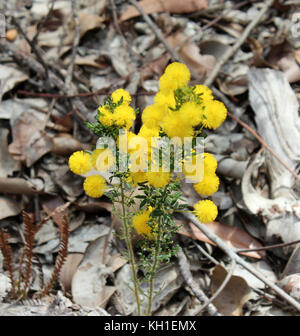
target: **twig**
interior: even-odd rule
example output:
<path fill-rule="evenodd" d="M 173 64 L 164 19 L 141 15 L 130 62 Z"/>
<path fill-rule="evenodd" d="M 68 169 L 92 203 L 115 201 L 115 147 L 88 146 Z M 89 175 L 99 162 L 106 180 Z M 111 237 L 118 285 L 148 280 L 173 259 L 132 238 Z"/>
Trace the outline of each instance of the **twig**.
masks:
<path fill-rule="evenodd" d="M 258 251 L 262 251 L 271 249 L 284 247 L 292 245 L 299 243 L 300 243 L 300 239 L 287 243 L 282 243 L 266 246 L 258 248 L 248 249 L 239 249 L 235 251 L 238 253 L 245 252 Z"/>
<path fill-rule="evenodd" d="M 71 93 L 72 91 L 71 86 L 73 71 L 74 64 L 78 47 L 80 40 L 80 27 L 78 15 L 77 13 L 76 2 L 75 0 L 71 0 L 72 6 L 72 12 L 74 21 L 75 29 L 75 34 L 72 48 L 72 52 L 71 59 L 67 72 L 65 83 L 65 87 L 67 91 Z"/>
<path fill-rule="evenodd" d="M 208 253 L 198 244 L 196 242 L 195 245 L 201 253 L 205 255 L 210 261 L 216 265 L 217 265 L 220 263 Z"/>
<path fill-rule="evenodd" d="M 209 86 L 213 83 L 218 74 L 222 67 L 238 50 L 245 41 L 249 35 L 250 33 L 259 22 L 271 6 L 273 4 L 274 0 L 269 0 L 265 2 L 264 6 L 260 11 L 254 20 L 250 22 L 246 28 L 241 36 L 235 44 L 225 52 L 221 59 L 218 61 L 213 70 L 205 81 L 203 85 Z"/>
<path fill-rule="evenodd" d="M 149 16 L 143 9 L 136 0 L 129 0 L 129 1 L 140 13 L 146 22 L 152 30 L 156 36 L 163 44 L 171 56 L 174 61 L 182 61 L 180 57 L 173 49 L 166 40 L 161 31 L 157 26 L 151 19 Z"/>
<path fill-rule="evenodd" d="M 39 194 L 44 193 L 44 184 L 41 179 L 37 178 L 38 179 L 34 179 L 26 180 L 22 178 L 8 178 L 0 177 L 0 193 L 4 193 L 21 194 L 28 195 Z"/>
<path fill-rule="evenodd" d="M 39 62 L 40 62 L 44 69 L 45 80 L 48 81 L 49 77 L 49 75 L 48 68 L 43 59 L 40 52 L 33 42 L 29 39 L 18 21 L 15 17 L 12 17 L 12 21 L 18 29 L 25 39 L 30 46 L 32 50 L 36 56 Z"/>
<path fill-rule="evenodd" d="M 233 260 L 234 260 L 255 276 L 262 281 L 273 290 L 281 297 L 289 303 L 299 311 L 300 311 L 300 304 L 283 290 L 268 279 L 265 276 L 255 269 L 246 261 L 236 254 L 236 252 L 229 248 L 223 240 L 219 237 L 210 231 L 210 229 L 204 224 L 199 222 L 193 214 L 189 213 L 183 213 L 183 215 L 199 228 L 201 231 L 203 233 L 213 242 L 221 249 Z"/>
<path fill-rule="evenodd" d="M 32 44 L 36 45 L 35 44 L 37 41 L 39 35 L 42 29 L 49 18 L 51 13 L 54 8 L 55 2 L 57 0 L 52 0 L 51 6 L 47 14 L 43 19 L 41 23 L 39 25 L 37 31 L 32 40 Z"/>
<path fill-rule="evenodd" d="M 197 313 L 198 316 L 202 310 L 203 311 L 209 304 L 213 302 L 216 298 L 223 290 L 226 286 L 230 280 L 232 276 L 236 265 L 236 261 L 234 260 L 233 259 L 231 265 L 230 269 L 222 283 L 217 290 L 213 295 L 204 305 L 200 307 Z"/>
<path fill-rule="evenodd" d="M 205 294 L 195 282 L 192 275 L 188 265 L 188 261 L 183 251 L 178 252 L 178 262 L 181 273 L 186 283 L 190 288 L 196 297 L 200 302 L 201 303 L 206 302 L 210 301 L 209 300 Z M 212 316 L 219 316 L 221 315 L 218 311 L 216 307 L 211 303 L 209 303 L 206 308 L 207 312 Z"/>

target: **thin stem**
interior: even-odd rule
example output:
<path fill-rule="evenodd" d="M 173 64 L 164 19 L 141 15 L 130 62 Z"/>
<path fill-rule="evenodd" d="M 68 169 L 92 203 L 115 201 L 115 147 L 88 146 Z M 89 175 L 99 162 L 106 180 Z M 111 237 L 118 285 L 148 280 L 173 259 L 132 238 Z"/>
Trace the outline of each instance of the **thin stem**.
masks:
<path fill-rule="evenodd" d="M 121 182 L 120 186 L 121 192 L 122 217 L 122 219 L 127 247 L 127 249 L 129 253 L 129 259 L 131 266 L 133 275 L 134 285 L 134 290 L 136 298 L 137 308 L 137 313 L 139 317 L 140 315 L 140 302 L 138 290 L 138 284 L 136 267 L 133 249 L 129 233 L 129 229 L 126 212 L 125 204 L 124 183 L 123 178 L 121 178 Z"/>
<path fill-rule="evenodd" d="M 155 276 L 155 272 L 157 267 L 158 261 L 158 257 L 161 247 L 161 217 L 159 217 L 158 224 L 158 233 L 156 239 L 156 246 L 154 256 L 153 266 L 152 266 L 150 274 L 149 287 L 148 302 L 147 315 L 150 316 L 151 316 L 152 301 L 153 293 L 154 280 Z"/>

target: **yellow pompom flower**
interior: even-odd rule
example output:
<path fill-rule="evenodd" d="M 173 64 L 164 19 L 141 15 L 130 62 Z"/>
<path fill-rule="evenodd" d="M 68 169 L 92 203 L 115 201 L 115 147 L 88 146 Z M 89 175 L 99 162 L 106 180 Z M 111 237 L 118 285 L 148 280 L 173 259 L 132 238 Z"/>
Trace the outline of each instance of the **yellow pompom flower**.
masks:
<path fill-rule="evenodd" d="M 194 188 L 199 195 L 209 196 L 217 192 L 219 185 L 219 179 L 217 175 L 215 174 L 205 174 L 203 179 L 199 182 L 195 184 L 194 183 Z"/>
<path fill-rule="evenodd" d="M 200 94 L 204 104 L 211 100 L 213 100 L 213 96 L 212 92 L 207 86 L 201 85 L 195 85 L 194 93 L 198 95 Z"/>
<path fill-rule="evenodd" d="M 194 205 L 194 212 L 199 221 L 203 223 L 209 223 L 215 220 L 218 214 L 218 210 L 216 205 L 210 200 L 202 200 L 195 204 Z"/>
<path fill-rule="evenodd" d="M 181 107 L 179 111 L 182 117 L 186 124 L 190 124 L 191 126 L 195 126 L 200 124 L 201 120 L 201 107 L 195 103 L 193 102 L 185 102 Z"/>
<path fill-rule="evenodd" d="M 158 128 L 163 117 L 164 113 L 163 109 L 159 106 L 155 104 L 153 104 L 148 106 L 143 110 L 142 117 L 142 121 L 144 125 L 146 125 L 147 128 L 153 128 L 157 129 Z"/>
<path fill-rule="evenodd" d="M 113 116 L 114 114 L 115 125 L 128 129 L 132 126 L 133 122 L 135 119 L 136 117 L 133 108 L 128 105 L 123 105 L 123 104 L 115 108 L 114 112 Z"/>
<path fill-rule="evenodd" d="M 186 119 L 181 116 L 177 111 L 170 113 L 163 118 L 161 125 L 162 128 L 169 138 L 178 137 L 184 140 L 185 137 L 192 137 L 193 135 L 193 128 L 189 123 L 188 124 Z"/>
<path fill-rule="evenodd" d="M 155 95 L 154 99 L 154 103 L 164 109 L 164 112 L 167 112 L 169 107 L 174 108 L 175 108 L 176 104 L 176 103 L 173 91 L 167 92 L 162 92 L 160 91 Z"/>
<path fill-rule="evenodd" d="M 190 72 L 188 68 L 185 64 L 177 62 L 174 62 L 167 66 L 167 67 L 164 73 L 161 77 L 159 81 L 159 87 L 161 91 L 166 92 L 173 91 L 181 87 L 187 86 L 190 79 Z"/>
<path fill-rule="evenodd" d="M 201 121 L 204 127 L 212 129 L 216 130 L 215 129 L 217 128 L 223 123 L 226 118 L 227 114 L 227 110 L 225 106 L 222 102 L 215 100 L 211 100 L 205 107 L 204 113 L 203 111 L 204 116 Z"/>
<path fill-rule="evenodd" d="M 101 114 L 99 115 L 99 119 L 100 123 L 104 126 L 109 127 L 113 125 L 115 119 L 114 118 L 114 114 L 110 111 L 108 106 L 107 105 L 103 105 L 105 106 L 99 107 L 98 111 L 99 110 Z"/>
<path fill-rule="evenodd" d="M 129 92 L 123 89 L 117 89 L 117 90 L 113 92 L 111 96 L 112 100 L 114 103 L 118 103 L 121 99 L 123 96 L 123 104 L 127 104 L 128 105 L 131 101 L 131 97 Z"/>
<path fill-rule="evenodd" d="M 130 172 L 130 174 L 128 178 L 127 177 L 127 182 L 133 185 L 133 186 L 137 186 L 138 183 L 147 182 L 147 179 L 146 172 L 140 171 L 136 172 Z"/>
<path fill-rule="evenodd" d="M 204 176 L 204 161 L 202 155 L 197 154 L 191 157 L 186 158 L 183 162 L 183 172 L 185 176 L 186 177 L 195 183 L 198 182 L 202 181 L 202 180 Z"/>
<path fill-rule="evenodd" d="M 81 175 L 86 174 L 92 167 L 91 159 L 91 155 L 83 151 L 76 151 L 70 156 L 69 161 L 69 167 L 72 172 L 76 174 Z"/>
<path fill-rule="evenodd" d="M 214 173 L 216 171 L 217 167 L 217 161 L 215 157 L 210 153 L 209 153 L 206 152 L 201 154 L 201 157 L 204 158 L 204 171 L 207 173 Z"/>
<path fill-rule="evenodd" d="M 171 176 L 170 172 L 154 172 L 148 171 L 146 174 L 147 179 L 149 184 L 155 187 L 156 188 L 162 188 L 164 187 L 170 182 Z"/>
<path fill-rule="evenodd" d="M 100 197 L 104 194 L 106 187 L 106 182 L 104 178 L 102 176 L 98 175 L 91 175 L 86 178 L 84 182 L 83 187 L 87 195 L 91 197 L 96 198 Z"/>
<path fill-rule="evenodd" d="M 114 165 L 115 161 L 114 155 L 113 154 L 111 150 L 107 148 L 103 148 L 105 149 L 95 149 L 92 154 L 91 156 L 91 160 L 93 168 L 99 171 L 105 171 L 109 169 Z M 99 157 L 100 155 L 101 153 L 101 157 Z M 102 158 L 101 159 L 101 160 L 98 159 Z"/>
<path fill-rule="evenodd" d="M 154 234 L 152 233 L 152 229 L 150 225 L 146 224 L 151 220 L 150 214 L 151 216 L 152 209 L 147 209 L 149 210 L 145 210 L 141 211 L 133 216 L 132 220 L 132 224 L 136 231 L 139 235 L 144 235 L 151 239 L 155 238 L 154 237 Z"/>

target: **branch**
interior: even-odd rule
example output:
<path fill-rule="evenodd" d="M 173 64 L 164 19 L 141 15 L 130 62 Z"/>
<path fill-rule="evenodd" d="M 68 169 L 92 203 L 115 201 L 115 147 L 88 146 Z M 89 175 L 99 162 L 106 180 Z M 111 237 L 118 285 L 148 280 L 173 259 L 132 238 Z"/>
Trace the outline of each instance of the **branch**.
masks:
<path fill-rule="evenodd" d="M 188 260 L 183 251 L 178 252 L 178 260 L 179 266 L 182 276 L 184 279 L 186 283 L 190 288 L 196 297 L 200 302 L 201 303 L 205 302 L 203 303 L 209 302 L 206 308 L 209 315 L 214 316 L 221 316 L 221 315 L 216 308 L 211 302 L 210 304 L 209 300 L 205 294 L 196 283 L 193 278 L 192 274 L 189 268 Z"/>
<path fill-rule="evenodd" d="M 223 240 L 209 230 L 205 224 L 199 222 L 193 214 L 189 213 L 183 213 L 184 217 L 188 219 L 195 225 L 213 242 L 229 256 L 233 260 L 234 260 L 259 279 L 272 289 L 281 297 L 289 303 L 300 312 L 300 304 L 283 290 L 267 278 L 261 273 L 255 269 L 246 261 L 236 254 L 236 252 L 229 248 Z"/>
<path fill-rule="evenodd" d="M 222 283 L 215 293 L 204 305 L 199 308 L 197 315 L 199 315 L 201 311 L 205 309 L 209 304 L 213 302 L 216 298 L 223 290 L 226 286 L 230 280 L 232 276 L 236 265 L 236 261 L 234 260 L 233 259 L 231 265 L 230 269 Z"/>

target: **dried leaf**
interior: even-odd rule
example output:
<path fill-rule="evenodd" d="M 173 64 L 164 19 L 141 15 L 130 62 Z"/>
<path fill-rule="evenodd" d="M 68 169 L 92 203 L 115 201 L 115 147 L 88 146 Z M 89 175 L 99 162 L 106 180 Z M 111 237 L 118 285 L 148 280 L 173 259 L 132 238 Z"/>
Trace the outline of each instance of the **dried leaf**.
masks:
<path fill-rule="evenodd" d="M 20 117 L 16 119 L 13 126 L 12 131 L 13 142 L 9 146 L 9 152 L 14 155 L 15 159 L 26 162 L 27 167 L 31 166 L 44 155 L 50 151 L 53 147 L 53 143 L 51 139 L 43 130 L 44 126 L 39 119 L 34 116 L 33 114 L 24 112 Z"/>
<path fill-rule="evenodd" d="M 263 246 L 246 232 L 239 228 L 226 225 L 222 223 L 217 222 L 214 222 L 206 224 L 208 228 L 226 242 L 229 247 L 236 249 L 244 249 L 259 248 Z M 188 223 L 190 224 L 184 225 L 178 233 L 189 237 L 195 239 L 214 245 L 216 245 L 208 239 L 193 223 Z M 260 259 L 266 255 L 264 251 L 255 252 L 257 251 L 253 251 L 251 252 L 243 252 L 243 254 L 249 257 Z"/>
<path fill-rule="evenodd" d="M 20 164 L 12 158 L 8 150 L 7 138 L 9 131 L 6 129 L 0 128 L 0 177 L 6 177 L 12 174 L 14 171 L 18 171 L 20 168 Z"/>
<path fill-rule="evenodd" d="M 251 298 L 251 291 L 249 287 L 244 279 L 238 276 L 232 276 L 226 286 L 213 302 L 221 314 L 228 316 L 241 316 L 243 312 L 242 309 L 243 305 Z M 224 280 L 227 274 L 227 270 L 220 264 L 214 268 L 213 273 L 211 278 L 212 282 L 212 292 L 215 293 L 218 289 Z"/>
<path fill-rule="evenodd" d="M 26 74 L 21 71 L 14 68 L 15 67 L 10 67 L 6 65 L 1 65 L 0 63 L 0 84 L 1 82 L 0 89 L 0 97 L 2 97 L 4 93 L 5 93 L 14 88 L 17 84 L 26 80 L 29 78 Z"/>
<path fill-rule="evenodd" d="M 187 66 L 200 76 L 204 78 L 206 76 L 211 72 L 216 63 L 216 58 L 212 55 L 201 55 L 199 47 L 194 43 L 188 41 L 185 35 L 181 33 L 177 33 L 168 37 L 167 40 L 172 47 L 181 46 L 178 52 L 183 60 Z"/>
<path fill-rule="evenodd" d="M 164 12 L 181 14 L 182 13 L 190 13 L 198 10 L 207 8 L 207 0 L 188 0 L 184 1 L 176 0 L 143 0 L 138 3 L 146 13 L 149 14 Z M 121 22 L 140 15 L 139 11 L 133 6 L 129 6 L 123 14 L 121 15 L 120 20 Z"/>
<path fill-rule="evenodd" d="M 5 218 L 18 215 L 21 211 L 21 206 L 14 200 L 10 198 L 2 196 L 0 196 L 0 220 Z"/>
<path fill-rule="evenodd" d="M 83 258 L 83 254 L 76 253 L 72 253 L 67 256 L 65 264 L 63 265 L 59 279 L 61 285 L 65 292 L 69 292 L 71 289 L 71 287 L 73 276 Z"/>
<path fill-rule="evenodd" d="M 72 280 L 72 293 L 74 301 L 82 306 L 95 307 L 100 306 L 105 307 L 108 300 L 115 290 L 114 288 L 106 288 L 106 279 L 113 271 L 111 267 L 102 263 L 105 243 L 108 236 L 102 236 L 91 243 L 87 249 L 83 259 L 80 265 L 77 269 Z M 107 258 L 111 257 L 113 251 L 109 243 L 106 252 Z"/>

